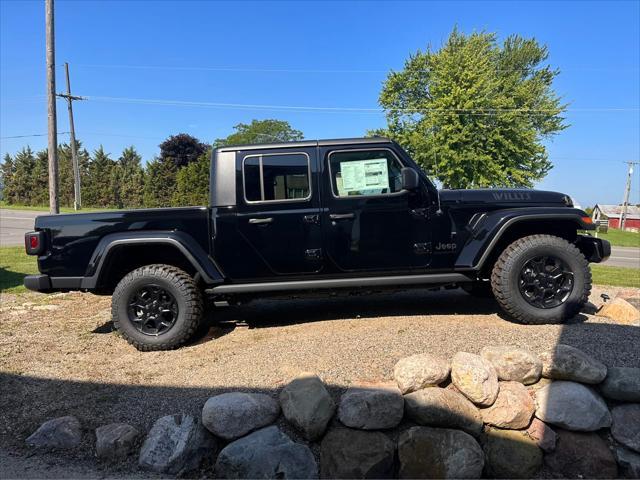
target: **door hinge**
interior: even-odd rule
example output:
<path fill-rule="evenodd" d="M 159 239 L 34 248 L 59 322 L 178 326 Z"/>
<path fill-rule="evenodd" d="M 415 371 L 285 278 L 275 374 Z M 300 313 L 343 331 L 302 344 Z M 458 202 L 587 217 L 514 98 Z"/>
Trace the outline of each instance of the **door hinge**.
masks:
<path fill-rule="evenodd" d="M 419 243 L 415 243 L 414 246 L 414 252 L 417 254 L 428 254 L 432 253 L 432 251 L 431 242 L 421 242 Z"/>
<path fill-rule="evenodd" d="M 306 250 L 305 251 L 305 258 L 308 260 L 318 260 L 322 259 L 322 249 L 308 249 Z"/>

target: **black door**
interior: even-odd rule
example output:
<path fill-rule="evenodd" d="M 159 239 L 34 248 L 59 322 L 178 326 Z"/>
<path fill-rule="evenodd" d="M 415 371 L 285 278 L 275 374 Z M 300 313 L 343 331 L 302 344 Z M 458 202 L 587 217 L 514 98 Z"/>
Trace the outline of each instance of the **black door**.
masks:
<path fill-rule="evenodd" d="M 323 188 L 323 221 L 325 248 L 328 262 L 340 272 L 379 271 L 395 271 L 402 272 L 424 269 L 430 262 L 430 234 L 426 213 L 427 197 L 426 190 L 410 192 L 401 189 L 401 170 L 403 166 L 398 155 L 391 149 L 377 147 L 365 148 L 360 147 L 346 150 L 322 150 L 324 169 L 322 184 Z"/>
<path fill-rule="evenodd" d="M 316 272 L 322 267 L 320 214 L 316 175 L 317 169 L 316 148 L 304 148 L 293 150 L 289 149 L 257 151 L 250 151 L 239 154 L 239 183 L 237 191 L 243 194 L 238 200 L 237 227 L 240 239 L 246 245 L 237 245 L 239 249 L 248 251 L 246 261 L 251 261 L 258 276 L 287 275 Z"/>

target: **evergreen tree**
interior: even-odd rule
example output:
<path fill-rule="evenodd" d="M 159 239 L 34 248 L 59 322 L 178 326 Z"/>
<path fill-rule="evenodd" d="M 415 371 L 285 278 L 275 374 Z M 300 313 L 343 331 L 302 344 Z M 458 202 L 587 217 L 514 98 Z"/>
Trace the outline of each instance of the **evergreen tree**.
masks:
<path fill-rule="evenodd" d="M 103 207 L 115 207 L 117 194 L 113 190 L 112 176 L 115 163 L 104 150 L 101 146 L 95 150 L 88 166 L 88 177 L 83 190 L 83 202 L 86 206 Z"/>
<path fill-rule="evenodd" d="M 168 207 L 172 205 L 172 198 L 175 187 L 177 169 L 174 163 L 169 161 L 164 161 L 160 159 L 155 159 L 148 163 L 144 178 L 144 195 L 143 200 L 144 206 L 149 208 L 162 207 Z"/>
<path fill-rule="evenodd" d="M 196 161 L 191 163 L 178 171 L 176 179 L 176 188 L 172 198 L 172 204 L 175 206 L 187 206 L 208 205 L 209 183 L 209 173 L 211 158 L 211 151 L 209 150 Z"/>
<path fill-rule="evenodd" d="M 543 141 L 566 127 L 561 115 L 565 108 L 552 88 L 552 82 L 559 72 L 543 65 L 548 56 L 548 50 L 533 40 L 510 35 L 500 46 L 494 33 L 474 33 L 467 36 L 454 30 L 440 51 L 419 51 L 408 59 L 402 71 L 390 73 L 380 95 L 380 103 L 387 112 L 388 129 L 372 133 L 386 135 L 399 141 L 432 177 L 439 178 L 446 187 L 454 188 L 498 186 L 531 186 L 552 168 Z"/>
<path fill-rule="evenodd" d="M 28 146 L 17 153 L 14 159 L 14 171 L 12 177 L 13 188 L 12 197 L 12 203 L 28 205 L 35 205 L 36 196 L 34 193 L 35 183 L 33 173 L 36 161 L 32 150 Z"/>
<path fill-rule="evenodd" d="M 112 181 L 114 185 L 114 191 L 116 194 L 116 206 L 119 208 L 138 208 L 143 206 L 144 182 L 144 172 L 141 165 L 141 157 L 137 152 L 133 146 L 124 149 L 115 166 L 112 177 Z"/>
<path fill-rule="evenodd" d="M 15 165 L 12 157 L 7 153 L 4 157 L 2 165 L 0 165 L 0 171 L 1 199 L 9 204 L 14 203 L 14 181 Z"/>
<path fill-rule="evenodd" d="M 48 154 L 46 149 L 36 152 L 32 176 L 32 186 L 33 190 L 32 203 L 34 205 L 45 206 L 49 204 L 48 181 Z"/>

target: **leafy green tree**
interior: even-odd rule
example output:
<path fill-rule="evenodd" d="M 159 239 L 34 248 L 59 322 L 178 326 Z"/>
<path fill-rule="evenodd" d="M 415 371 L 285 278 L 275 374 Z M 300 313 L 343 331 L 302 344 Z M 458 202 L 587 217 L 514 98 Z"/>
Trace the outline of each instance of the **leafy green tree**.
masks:
<path fill-rule="evenodd" d="M 214 147 L 235 145 L 265 143 L 284 142 L 302 140 L 304 137 L 302 132 L 293 128 L 287 121 L 273 119 L 257 120 L 253 119 L 250 124 L 239 123 L 233 127 L 235 131 L 226 138 L 217 139 L 214 143 Z"/>
<path fill-rule="evenodd" d="M 143 205 L 144 183 L 144 172 L 141 163 L 142 159 L 133 146 L 124 149 L 121 155 L 115 165 L 113 171 L 111 181 L 115 199 L 115 206 L 119 208 L 138 208 Z"/>
<path fill-rule="evenodd" d="M 210 147 L 189 134 L 183 133 L 171 136 L 159 145 L 160 149 L 160 160 L 173 162 L 178 169 L 198 160 L 203 153 L 210 149 Z"/>
<path fill-rule="evenodd" d="M 88 166 L 88 177 L 83 190 L 83 204 L 87 206 L 102 207 L 116 207 L 116 195 L 114 192 L 112 179 L 115 163 L 104 150 L 101 146 L 94 151 Z"/>
<path fill-rule="evenodd" d="M 418 51 L 407 60 L 402 71 L 389 73 L 378 100 L 386 112 L 388 128 L 369 133 L 389 136 L 402 144 L 431 176 L 439 179 L 445 187 L 455 188 L 501 186 L 532 186 L 534 182 L 544 177 L 552 167 L 542 141 L 567 127 L 561 114 L 566 108 L 552 88 L 553 81 L 559 72 L 544 64 L 548 56 L 547 48 L 534 40 L 511 35 L 500 46 L 495 34 L 483 32 L 466 35 L 455 29 L 439 51 Z"/>
<path fill-rule="evenodd" d="M 211 150 L 207 150 L 196 162 L 193 162 L 178 171 L 176 179 L 176 188 L 172 198 L 172 204 L 175 206 L 187 206 L 208 205 L 209 183 L 209 171 L 211 159 Z"/>

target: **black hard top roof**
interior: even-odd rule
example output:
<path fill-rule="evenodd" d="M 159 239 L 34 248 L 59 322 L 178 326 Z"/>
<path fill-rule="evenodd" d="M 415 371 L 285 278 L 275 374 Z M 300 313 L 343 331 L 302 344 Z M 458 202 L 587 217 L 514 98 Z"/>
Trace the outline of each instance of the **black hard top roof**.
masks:
<path fill-rule="evenodd" d="M 247 150 L 263 149 L 280 148 L 296 148 L 322 146 L 370 144 L 375 143 L 393 143 L 390 139 L 383 137 L 365 137 L 361 138 L 349 138 L 335 139 L 313 140 L 306 140 L 294 142 L 271 143 L 244 145 L 234 145 L 216 148 L 218 152 Z"/>

